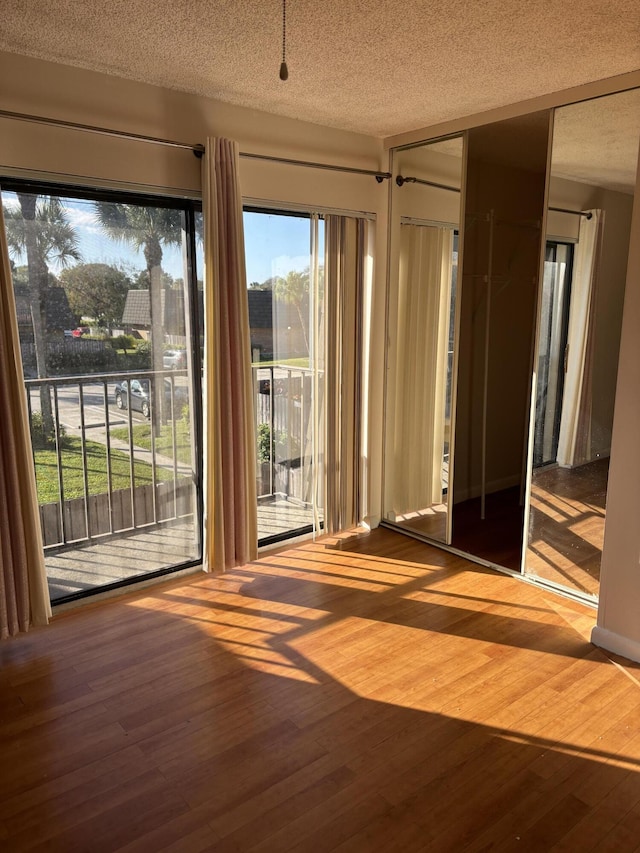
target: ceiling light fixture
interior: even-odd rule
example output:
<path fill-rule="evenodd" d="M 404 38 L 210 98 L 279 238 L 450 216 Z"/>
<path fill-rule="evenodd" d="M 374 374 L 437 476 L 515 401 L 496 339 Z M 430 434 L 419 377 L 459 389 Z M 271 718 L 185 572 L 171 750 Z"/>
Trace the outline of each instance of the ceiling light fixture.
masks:
<path fill-rule="evenodd" d="M 288 69 L 286 61 L 286 0 L 283 0 L 282 11 L 282 60 L 279 73 L 280 80 L 285 81 L 288 79 Z"/>

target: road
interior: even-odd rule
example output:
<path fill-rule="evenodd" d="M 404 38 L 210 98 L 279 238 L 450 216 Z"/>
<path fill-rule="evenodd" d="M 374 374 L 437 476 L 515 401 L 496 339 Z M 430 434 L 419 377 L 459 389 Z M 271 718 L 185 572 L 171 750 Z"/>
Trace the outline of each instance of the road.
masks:
<path fill-rule="evenodd" d="M 104 382 L 82 384 L 82 411 L 84 418 L 84 434 L 87 441 L 95 441 L 106 445 L 107 441 L 106 431 L 105 390 Z M 57 386 L 58 417 L 66 435 L 82 437 L 82 423 L 79 386 L 71 384 Z M 129 420 L 129 413 L 127 409 L 119 409 L 115 404 L 114 382 L 107 382 L 108 425 L 110 429 L 114 427 L 127 427 Z M 173 458 L 135 446 L 135 455 L 137 459 L 153 462 L 158 466 L 173 469 L 175 464 Z M 30 391 L 32 413 L 40 411 L 40 396 L 38 387 L 34 386 Z M 111 434 L 110 443 L 112 448 L 128 453 L 130 448 L 128 439 L 124 441 L 116 439 Z M 131 415 L 132 424 L 144 424 L 150 421 L 140 412 L 132 410 Z M 186 377 L 175 377 L 175 386 L 183 388 L 186 396 L 188 386 Z M 180 473 L 188 474 L 192 467 L 179 462 L 177 468 Z M 176 402 L 176 417 L 180 416 L 182 402 Z"/>
<path fill-rule="evenodd" d="M 85 432 L 88 438 L 102 442 L 106 441 L 105 426 L 104 383 L 94 383 L 83 385 L 83 401 Z M 77 385 L 60 385 L 57 392 L 59 421 L 69 435 L 81 436 L 81 419 L 79 390 Z M 113 383 L 107 383 L 109 427 L 128 425 L 128 411 L 116 408 Z M 39 388 L 34 388 L 31 392 L 31 401 L 32 411 L 40 411 Z M 148 421 L 140 412 L 132 411 L 132 422 L 144 422 Z"/>

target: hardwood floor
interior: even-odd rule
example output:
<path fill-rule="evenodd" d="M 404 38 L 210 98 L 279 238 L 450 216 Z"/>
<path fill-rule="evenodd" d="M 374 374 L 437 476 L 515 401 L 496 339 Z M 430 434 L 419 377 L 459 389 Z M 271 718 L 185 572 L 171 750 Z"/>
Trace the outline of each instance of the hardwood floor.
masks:
<path fill-rule="evenodd" d="M 604 537 L 605 512 L 609 459 L 604 458 L 573 469 L 553 467 L 534 471 L 531 496 L 531 517 L 527 566 L 530 572 L 540 577 L 582 592 L 597 595 L 599 590 L 600 567 Z"/>
<path fill-rule="evenodd" d="M 604 537 L 605 509 L 609 459 L 604 458 L 570 470 L 553 466 L 537 469 L 533 472 L 526 563 L 527 573 L 577 592 L 597 597 L 599 590 L 600 567 Z M 517 572 L 521 572 L 524 514 L 519 487 L 486 495 L 486 520 L 480 520 L 480 498 L 468 500 L 454 506 L 452 545 L 456 548 Z M 408 528 L 435 538 L 444 538 L 444 512 L 417 516 L 402 523 Z"/>
<path fill-rule="evenodd" d="M 632 851 L 640 849 L 640 669 L 623 661 L 613 662 L 587 641 L 596 612 L 388 531 L 281 551 L 219 578 L 199 574 L 59 615 L 50 627 L 0 644 L 0 848 L 4 851 L 186 851 L 447 851 Z"/>

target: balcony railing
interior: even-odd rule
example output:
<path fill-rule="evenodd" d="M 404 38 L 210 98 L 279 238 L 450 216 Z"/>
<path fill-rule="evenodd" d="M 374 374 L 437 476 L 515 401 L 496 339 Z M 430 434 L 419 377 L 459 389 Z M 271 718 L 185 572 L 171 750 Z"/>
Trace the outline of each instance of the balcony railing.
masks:
<path fill-rule="evenodd" d="M 45 550 L 50 552 L 179 520 L 194 521 L 197 510 L 196 467 L 187 370 L 168 370 L 84 375 L 25 380 L 40 500 L 40 516 Z M 299 507 L 310 507 L 312 500 L 313 371 L 285 365 L 253 366 L 257 436 L 257 490 L 259 501 L 284 500 Z M 50 402 L 51 422 L 47 433 L 42 404 L 45 394 Z M 322 396 L 322 375 L 316 388 Z"/>
<path fill-rule="evenodd" d="M 312 502 L 313 476 L 313 449 L 313 437 L 314 433 L 313 412 L 314 375 L 311 369 L 278 364 L 265 367 L 253 366 L 253 380 L 256 393 L 257 461 L 257 488 L 258 498 L 281 497 L 309 506 Z M 322 397 L 323 377 L 320 373 L 318 384 L 318 394 Z"/>
<path fill-rule="evenodd" d="M 194 472 L 190 422 L 188 383 L 186 371 L 137 371 L 133 373 L 96 374 L 29 380 L 25 382 L 38 485 L 40 495 L 40 514 L 45 550 L 139 529 L 170 520 L 193 518 L 195 510 Z M 52 421 L 47 424 L 43 402 L 44 394 L 48 397 Z"/>

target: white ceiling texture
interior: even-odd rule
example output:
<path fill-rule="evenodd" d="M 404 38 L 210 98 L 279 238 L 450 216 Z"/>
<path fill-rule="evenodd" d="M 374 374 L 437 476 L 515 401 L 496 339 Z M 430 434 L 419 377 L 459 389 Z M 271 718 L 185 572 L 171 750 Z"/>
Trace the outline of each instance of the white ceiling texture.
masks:
<path fill-rule="evenodd" d="M 0 49 L 189 92 L 277 114 L 380 137 L 386 137 L 640 68 L 640 1 L 631 0 L 414 0 L 287 0 L 287 59 L 290 79 L 282 83 L 278 75 L 282 49 L 282 0 L 102 0 L 3 0 L 0 21 Z"/>

